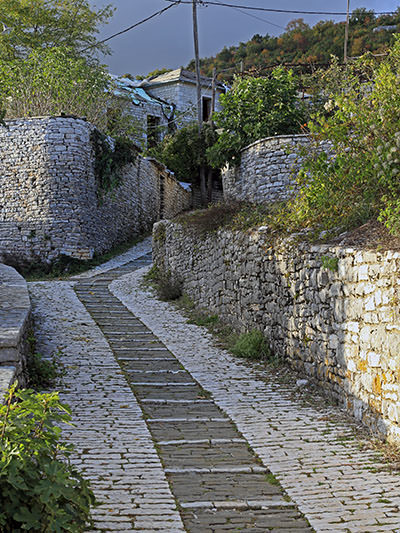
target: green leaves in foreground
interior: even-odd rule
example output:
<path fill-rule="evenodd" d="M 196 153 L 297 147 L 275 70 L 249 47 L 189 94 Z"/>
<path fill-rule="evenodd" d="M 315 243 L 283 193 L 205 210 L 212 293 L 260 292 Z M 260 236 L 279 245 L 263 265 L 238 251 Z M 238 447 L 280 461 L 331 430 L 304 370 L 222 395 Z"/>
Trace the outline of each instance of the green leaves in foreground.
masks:
<path fill-rule="evenodd" d="M 70 424 L 70 412 L 68 407 L 59 400 L 58 393 L 42 394 L 27 390 L 16 391 L 15 384 L 6 395 L 6 403 L 0 407 L 0 529 L 3 533 L 32 532 L 82 532 L 89 519 L 90 507 L 96 501 L 88 483 L 70 463 L 69 458 L 73 449 L 71 445 L 63 444 L 60 440 L 62 424 Z"/>

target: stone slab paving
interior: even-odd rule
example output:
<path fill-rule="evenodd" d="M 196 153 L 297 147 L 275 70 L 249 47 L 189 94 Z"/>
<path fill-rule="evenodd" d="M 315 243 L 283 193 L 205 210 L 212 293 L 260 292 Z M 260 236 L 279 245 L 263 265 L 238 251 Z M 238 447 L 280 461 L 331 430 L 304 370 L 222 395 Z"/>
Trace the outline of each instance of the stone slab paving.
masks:
<path fill-rule="evenodd" d="M 239 531 L 308 532 L 312 531 L 293 503 L 268 476 L 269 472 L 250 448 L 231 420 L 213 402 L 207 390 L 199 385 L 158 338 L 147 328 L 110 293 L 108 287 L 112 278 L 117 278 L 127 271 L 138 267 L 140 262 L 136 260 L 129 264 L 93 278 L 80 281 L 75 287 L 75 291 L 107 339 L 143 411 L 145 419 L 154 440 L 173 493 L 177 499 L 186 529 L 190 532 L 215 533 L 226 531 Z"/>
<path fill-rule="evenodd" d="M 317 408 L 304 403 L 296 392 L 296 383 L 276 383 L 261 366 L 244 362 L 215 347 L 211 337 L 204 328 L 187 324 L 185 318 L 170 304 L 156 300 L 141 284 L 142 270 L 122 277 L 111 284 L 111 290 L 153 333 L 177 358 L 199 385 L 211 393 L 216 405 L 232 420 L 264 465 L 270 469 L 317 532 L 400 532 L 400 475 L 385 471 L 385 466 L 373 452 L 360 449 L 354 435 L 358 429 L 338 408 L 318 403 Z M 197 520 L 206 528 L 212 523 L 220 531 L 240 531 L 237 520 L 257 521 L 257 525 L 245 531 L 268 531 L 266 523 L 252 511 L 247 519 L 246 509 L 221 509 L 216 518 L 215 509 L 206 507 L 196 509 Z M 152 404 L 149 400 L 149 416 L 156 417 L 166 416 L 168 412 L 164 403 Z M 183 520 L 190 531 L 203 532 L 192 520 L 193 514 L 187 514 L 183 507 Z M 191 473 L 175 471 L 170 477 L 173 486 L 178 476 L 190 482 Z M 207 483 L 205 476 L 214 473 L 202 471 L 197 478 L 199 487 Z M 182 397 L 193 398 L 193 391 L 181 391 Z M 168 438 L 179 439 L 179 432 L 174 431 Z M 210 498 L 218 489 L 218 482 L 210 492 Z M 287 530 L 286 522 L 280 522 L 283 531 Z M 181 486 L 174 489 L 175 494 L 180 494 Z M 275 524 L 272 511 L 269 524 Z M 184 462 L 185 454 L 183 450 L 181 458 Z"/>
<path fill-rule="evenodd" d="M 29 284 L 33 304 L 38 351 L 47 356 L 60 351 L 60 359 L 66 371 L 62 386 L 62 399 L 72 407 L 75 428 L 66 432 L 77 448 L 76 464 L 90 480 L 101 506 L 94 510 L 95 532 L 148 532 L 180 533 L 185 531 L 163 469 L 141 411 L 109 346 L 99 328 L 76 296 L 71 282 L 38 282 Z"/>

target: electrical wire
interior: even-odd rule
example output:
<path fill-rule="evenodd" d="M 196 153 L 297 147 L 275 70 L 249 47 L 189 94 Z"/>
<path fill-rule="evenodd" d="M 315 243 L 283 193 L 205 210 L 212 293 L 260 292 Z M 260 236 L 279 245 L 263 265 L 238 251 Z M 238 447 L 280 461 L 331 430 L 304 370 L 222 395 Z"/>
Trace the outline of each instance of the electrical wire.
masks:
<path fill-rule="evenodd" d="M 112 35 L 104 39 L 99 41 L 92 45 L 80 50 L 81 53 L 93 48 L 110 40 L 135 28 L 156 17 L 157 16 L 162 14 L 168 10 L 180 4 L 182 0 L 168 0 L 172 2 L 168 7 L 162 9 L 140 21 Z"/>
<path fill-rule="evenodd" d="M 198 4 L 204 6 L 213 5 L 225 7 L 236 8 L 253 11 L 258 11 L 278 13 L 298 14 L 311 15 L 329 15 L 346 16 L 347 12 L 314 11 L 298 10 L 290 10 L 271 8 L 249 6 L 247 5 L 239 5 L 216 1 L 210 0 L 198 0 Z M 374 12 L 375 15 L 391 15 L 397 13 L 397 11 L 387 11 L 383 12 Z M 193 2 L 190 0 L 181 0 L 179 4 L 188 4 L 192 5 Z M 172 3 L 175 0 L 165 0 Z M 353 11 L 349 14 L 352 15 Z"/>
<path fill-rule="evenodd" d="M 232 9 L 234 9 L 239 12 L 252 18 L 266 23 L 281 29 L 285 30 L 286 28 L 270 21 L 257 16 L 251 13 L 247 13 L 247 12 L 239 8 L 236 7 Z M 215 1 L 220 5 L 222 5 L 222 3 L 218 0 Z"/>

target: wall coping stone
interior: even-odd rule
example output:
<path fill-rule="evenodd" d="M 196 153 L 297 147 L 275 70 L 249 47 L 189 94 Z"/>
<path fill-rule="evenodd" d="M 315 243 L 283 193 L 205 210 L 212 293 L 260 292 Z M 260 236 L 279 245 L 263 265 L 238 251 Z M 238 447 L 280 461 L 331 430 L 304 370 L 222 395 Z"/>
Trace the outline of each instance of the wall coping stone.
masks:
<path fill-rule="evenodd" d="M 304 134 L 292 134 L 290 135 L 278 135 L 264 138 L 257 140 L 241 149 L 240 152 L 243 152 L 259 144 L 262 144 L 268 141 L 280 140 L 284 140 L 286 139 L 290 140 L 297 139 L 302 139 L 300 138 L 306 139 L 310 138 L 310 135 Z"/>
<path fill-rule="evenodd" d="M 0 367 L 0 403 L 3 403 L 3 398 L 7 390 L 12 384 L 16 378 L 16 368 L 9 366 L 5 367 Z"/>
<path fill-rule="evenodd" d="M 20 351 L 20 346 L 29 324 L 31 309 L 31 305 L 26 281 L 14 268 L 0 263 L 0 369 L 3 365 L 8 365 L 13 361 L 19 362 L 24 358 Z"/>
<path fill-rule="evenodd" d="M 41 119 L 41 120 L 46 119 L 67 119 L 82 120 L 83 122 L 87 122 L 87 118 L 85 117 L 81 117 L 73 115 L 43 115 L 43 116 L 17 117 L 10 119 L 4 119 L 5 124 L 9 123 L 25 121 L 31 121 Z"/>

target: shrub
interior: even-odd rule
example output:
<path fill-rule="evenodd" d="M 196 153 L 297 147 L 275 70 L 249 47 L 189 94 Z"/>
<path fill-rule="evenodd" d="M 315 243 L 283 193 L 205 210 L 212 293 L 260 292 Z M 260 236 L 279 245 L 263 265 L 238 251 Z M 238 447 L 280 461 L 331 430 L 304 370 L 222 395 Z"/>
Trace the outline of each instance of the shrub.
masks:
<path fill-rule="evenodd" d="M 233 354 L 242 357 L 252 359 L 271 359 L 271 352 L 268 343 L 260 330 L 254 330 L 247 333 L 241 334 L 234 343 L 230 349 Z"/>
<path fill-rule="evenodd" d="M 282 226 L 297 229 L 311 227 L 318 231 L 333 229 L 336 233 L 359 226 L 371 219 L 382 221 L 391 233 L 400 234 L 400 159 L 398 155 L 400 148 L 400 130 L 398 118 L 400 111 L 400 86 L 398 82 L 398 73 L 400 66 L 400 40 L 397 35 L 395 44 L 386 58 L 380 62 L 367 55 L 346 67 L 344 74 L 335 63 L 333 73 L 341 80 L 341 84 L 331 96 L 325 107 L 329 114 L 318 114 L 310 125 L 310 130 L 315 143 L 316 149 L 303 153 L 302 168 L 298 176 L 299 193 L 282 213 L 281 220 Z M 333 157 L 318 149 L 319 141 L 330 141 Z"/>
<path fill-rule="evenodd" d="M 58 393 L 44 394 L 34 393 L 30 390 L 15 391 L 15 384 L 6 395 L 6 404 L 0 406 L 0 490 L 1 498 L 0 519 L 0 530 L 4 533 L 14 533 L 27 530 L 31 532 L 61 532 L 66 531 L 79 533 L 84 530 L 90 516 L 90 507 L 95 501 L 92 491 L 77 469 L 70 464 L 69 458 L 73 449 L 71 445 L 63 444 L 60 439 L 61 431 L 60 424 L 71 423 L 69 407 L 59 401 Z"/>
<path fill-rule="evenodd" d="M 156 287 L 158 296 L 162 301 L 171 301 L 176 300 L 182 296 L 182 282 L 178 279 L 173 277 L 170 272 L 166 273 L 160 273 L 158 278 Z"/>
<path fill-rule="evenodd" d="M 107 90 L 110 86 L 110 78 L 103 66 L 81 57 L 77 57 L 67 48 L 51 48 L 31 52 L 28 57 L 9 60 L 0 59 L 0 101 L 4 103 L 7 118 L 68 114 L 86 118 L 101 129 L 105 127 L 107 122 L 106 112 L 107 104 L 110 98 Z"/>
<path fill-rule="evenodd" d="M 292 71 L 287 71 L 282 67 L 274 69 L 269 77 L 263 78 L 235 78 L 231 91 L 219 98 L 222 110 L 214 114 L 213 118 L 216 124 L 222 131 L 216 143 L 207 150 L 208 162 L 215 167 L 221 167 L 226 163 L 238 164 L 240 160 L 240 150 L 256 140 L 275 135 L 295 133 L 299 133 L 305 118 L 305 110 L 297 99 L 297 81 Z"/>
<path fill-rule="evenodd" d="M 197 123 L 192 123 L 183 127 L 171 134 L 167 134 L 161 142 L 156 147 L 149 149 L 149 154 L 155 157 L 171 170 L 179 181 L 199 183 L 199 174 L 201 166 L 207 166 L 206 150 L 215 143 L 217 136 L 213 128 L 210 124 L 204 124 L 202 129 L 201 136 L 199 136 Z"/>

